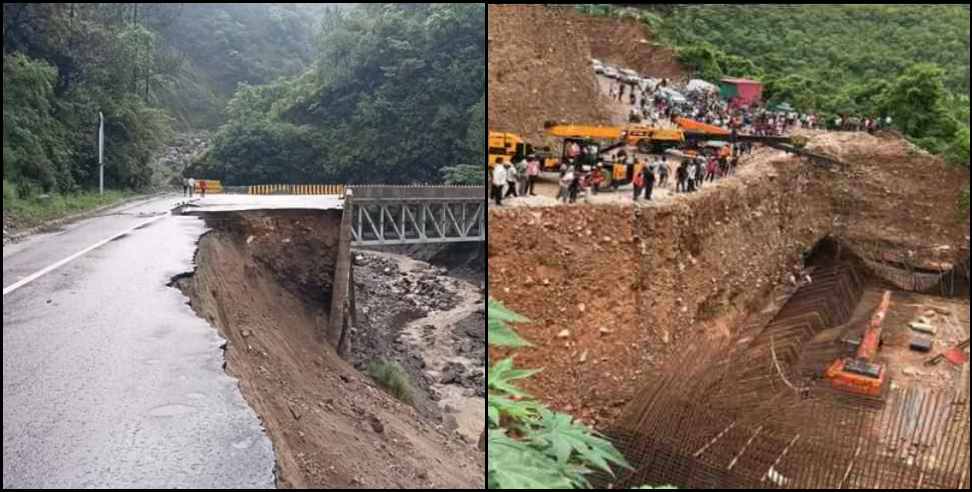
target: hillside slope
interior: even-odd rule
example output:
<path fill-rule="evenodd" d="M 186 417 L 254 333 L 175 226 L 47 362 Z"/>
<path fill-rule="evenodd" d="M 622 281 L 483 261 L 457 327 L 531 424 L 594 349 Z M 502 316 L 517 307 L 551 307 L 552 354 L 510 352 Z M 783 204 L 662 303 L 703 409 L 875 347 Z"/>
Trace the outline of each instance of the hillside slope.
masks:
<path fill-rule="evenodd" d="M 630 20 L 598 18 L 582 15 L 570 8 L 529 5 L 489 5 L 488 10 L 488 125 L 490 129 L 517 133 L 536 143 L 542 141 L 543 123 L 550 120 L 610 124 L 613 118 L 605 97 L 600 96 L 590 64 L 590 58 L 633 69 L 643 74 L 677 79 L 685 78 L 685 72 L 675 61 L 672 51 L 653 46 L 651 39 L 640 24 Z"/>

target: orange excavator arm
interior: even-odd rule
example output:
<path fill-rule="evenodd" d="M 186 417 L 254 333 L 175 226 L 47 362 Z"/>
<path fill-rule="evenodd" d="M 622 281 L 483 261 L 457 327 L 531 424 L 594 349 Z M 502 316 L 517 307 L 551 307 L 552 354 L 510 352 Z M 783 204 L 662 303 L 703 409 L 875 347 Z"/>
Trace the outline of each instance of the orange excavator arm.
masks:
<path fill-rule="evenodd" d="M 675 123 L 683 130 L 690 133 L 703 134 L 707 136 L 707 138 L 717 139 L 721 137 L 727 137 L 731 136 L 731 132 L 720 127 L 707 124 L 686 118 L 676 118 Z"/>
<path fill-rule="evenodd" d="M 874 313 L 869 323 L 868 329 L 864 336 L 856 357 L 861 360 L 871 362 L 875 361 L 880 344 L 881 335 L 883 330 L 882 325 L 890 306 L 891 296 L 891 292 L 887 291 L 884 295 L 880 304 Z"/>

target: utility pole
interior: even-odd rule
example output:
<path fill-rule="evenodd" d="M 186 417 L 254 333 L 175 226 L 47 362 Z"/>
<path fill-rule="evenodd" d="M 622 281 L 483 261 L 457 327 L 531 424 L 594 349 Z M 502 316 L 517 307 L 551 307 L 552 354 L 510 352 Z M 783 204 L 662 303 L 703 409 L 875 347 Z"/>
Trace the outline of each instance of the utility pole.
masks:
<path fill-rule="evenodd" d="M 99 128 L 99 191 L 100 195 L 104 195 L 104 163 L 103 159 L 104 151 L 104 120 L 103 113 L 99 112 L 100 123 Z"/>

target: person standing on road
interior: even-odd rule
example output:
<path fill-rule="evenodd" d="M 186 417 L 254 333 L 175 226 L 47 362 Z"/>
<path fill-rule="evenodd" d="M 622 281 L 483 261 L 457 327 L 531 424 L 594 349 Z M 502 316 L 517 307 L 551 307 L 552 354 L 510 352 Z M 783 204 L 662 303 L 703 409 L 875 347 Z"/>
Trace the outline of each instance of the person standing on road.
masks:
<path fill-rule="evenodd" d="M 643 189 L 645 185 L 645 168 L 640 168 L 642 169 L 637 170 L 634 176 L 632 181 L 633 189 L 633 202 L 637 202 L 639 199 Z"/>
<path fill-rule="evenodd" d="M 493 195 L 497 206 L 502 206 L 503 188 L 506 184 L 507 180 L 507 175 L 505 167 L 502 160 L 498 158 L 494 167 L 492 183 Z"/>
<path fill-rule="evenodd" d="M 569 199 L 570 187 L 574 180 L 574 170 L 573 166 L 569 166 L 566 171 L 561 177 L 560 182 L 560 191 L 558 194 L 558 199 L 564 203 L 567 203 Z"/>
<path fill-rule="evenodd" d="M 658 186 L 663 189 L 667 186 L 669 177 L 670 171 L 666 156 L 662 156 L 659 166 L 659 181 Z"/>
<path fill-rule="evenodd" d="M 528 161 L 529 157 L 521 160 L 515 166 L 517 186 L 517 192 L 518 196 L 526 196 L 528 180 L 527 173 Z"/>
<path fill-rule="evenodd" d="M 647 173 L 644 175 L 644 179 L 645 199 L 650 202 L 652 198 L 654 187 L 656 183 L 656 178 L 655 173 L 653 169 L 648 169 Z"/>
<path fill-rule="evenodd" d="M 687 168 L 687 193 L 696 192 L 695 184 L 698 170 L 698 161 L 693 161 Z"/>
<path fill-rule="evenodd" d="M 507 189 L 504 198 L 508 198 L 509 196 L 518 197 L 517 192 L 517 176 L 516 169 L 508 161 L 505 165 L 507 185 Z"/>
<path fill-rule="evenodd" d="M 530 156 L 530 157 L 527 163 L 527 185 L 524 195 L 535 196 L 535 185 L 540 173 L 540 160 L 535 156 Z"/>
<path fill-rule="evenodd" d="M 573 178 L 570 182 L 568 188 L 569 204 L 575 204 L 578 196 L 581 190 L 583 175 L 582 169 L 578 164 L 573 171 Z"/>
<path fill-rule="evenodd" d="M 185 197 L 189 197 L 190 196 L 189 191 L 189 179 L 187 178 L 183 178 L 183 193 Z"/>
<path fill-rule="evenodd" d="M 718 170 L 719 160 L 714 156 L 710 158 L 707 169 L 707 179 L 710 183 L 715 181 L 718 174 Z"/>
<path fill-rule="evenodd" d="M 203 180 L 200 180 L 199 184 L 201 193 L 201 198 L 205 198 L 207 189 L 207 181 Z"/>
<path fill-rule="evenodd" d="M 196 182 L 194 178 L 190 177 L 187 182 L 189 191 L 189 198 L 193 198 L 194 193 L 196 184 Z"/>
<path fill-rule="evenodd" d="M 676 174 L 676 193 L 685 193 L 687 190 L 687 183 L 688 175 L 687 164 L 685 160 L 683 160 L 677 169 Z"/>

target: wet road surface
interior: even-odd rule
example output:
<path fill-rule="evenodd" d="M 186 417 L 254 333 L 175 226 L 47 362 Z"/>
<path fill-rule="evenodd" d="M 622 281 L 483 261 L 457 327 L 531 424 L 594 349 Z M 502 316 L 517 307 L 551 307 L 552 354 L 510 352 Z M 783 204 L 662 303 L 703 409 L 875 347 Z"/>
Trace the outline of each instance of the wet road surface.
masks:
<path fill-rule="evenodd" d="M 3 488 L 173 488 L 273 488 L 274 453 L 258 418 L 242 398 L 236 381 L 223 371 L 222 337 L 203 320 L 197 318 L 180 292 L 167 286 L 173 276 L 191 271 L 196 242 L 206 228 L 200 218 L 168 214 L 182 198 L 168 197 L 131 205 L 64 228 L 61 232 L 37 236 L 3 249 Z M 124 231 L 130 232 L 8 293 L 6 289 L 38 272 Z M 135 231 L 133 227 L 157 219 Z"/>

